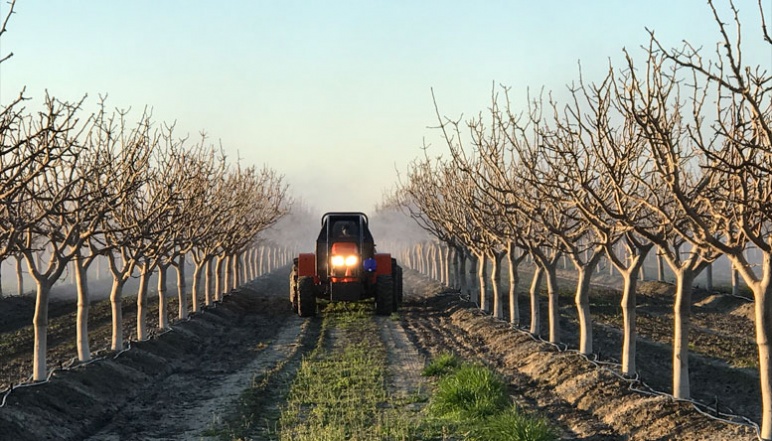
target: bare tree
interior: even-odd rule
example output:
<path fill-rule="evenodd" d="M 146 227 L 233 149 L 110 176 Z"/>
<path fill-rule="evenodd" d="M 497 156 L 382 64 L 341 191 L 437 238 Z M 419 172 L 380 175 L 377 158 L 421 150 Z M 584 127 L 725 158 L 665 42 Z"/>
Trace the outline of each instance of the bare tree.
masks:
<path fill-rule="evenodd" d="M 51 287 L 60 277 L 88 236 L 81 231 L 81 218 L 77 208 L 77 199 L 82 196 L 79 192 L 82 182 L 76 171 L 76 164 L 84 146 L 77 141 L 89 123 L 80 123 L 76 116 L 82 102 L 74 103 L 62 102 L 46 96 L 45 109 L 34 118 L 30 116 L 22 132 L 40 134 L 34 137 L 25 137 L 26 141 L 18 147 L 29 152 L 41 151 L 47 149 L 60 152 L 54 162 L 45 156 L 35 156 L 34 162 L 41 165 L 46 164 L 44 171 L 28 181 L 23 191 L 19 194 L 18 204 L 15 208 L 14 224 L 26 226 L 16 241 L 18 249 L 25 257 L 30 274 L 35 280 L 37 285 L 36 308 L 33 320 L 35 339 L 33 359 L 33 380 L 38 381 L 44 380 L 47 374 L 46 361 L 48 313 L 48 300 Z M 39 261 L 36 255 L 43 250 L 48 254 L 47 259 Z"/>
<path fill-rule="evenodd" d="M 102 220 L 101 233 L 103 237 L 108 266 L 113 279 L 111 287 L 110 297 L 112 313 L 112 328 L 111 349 L 117 351 L 123 348 L 122 294 L 124 285 L 131 276 L 137 261 L 138 247 L 133 245 L 141 243 L 141 235 L 144 228 L 143 222 L 152 221 L 152 216 L 144 218 L 138 216 L 142 198 L 142 190 L 148 178 L 150 164 L 149 159 L 155 144 L 150 132 L 151 126 L 150 116 L 147 111 L 143 112 L 136 124 L 130 127 L 127 120 L 128 110 L 122 110 L 108 115 L 104 113 L 97 119 L 98 133 L 95 137 L 103 153 L 106 174 L 101 186 L 107 194 L 116 195 L 118 198 L 113 205 L 109 215 Z"/>
<path fill-rule="evenodd" d="M 8 11 L 4 17 L 0 16 L 0 39 L 7 30 L 7 26 L 9 21 L 11 17 L 14 13 L 14 9 L 16 0 L 11 0 L 8 3 L 9 7 Z M 0 64 L 1 64 L 9 59 L 13 56 L 13 52 L 9 52 L 6 56 L 0 53 Z"/>
<path fill-rule="evenodd" d="M 571 88 L 573 100 L 561 112 L 553 102 L 556 118 L 551 142 L 544 142 L 554 154 L 552 167 L 560 176 L 555 182 L 558 189 L 569 199 L 576 212 L 593 231 L 596 243 L 603 248 L 609 261 L 620 273 L 624 280 L 622 297 L 623 327 L 622 372 L 626 375 L 635 375 L 636 331 L 636 286 L 640 269 L 653 244 L 637 234 L 620 219 L 629 218 L 634 223 L 646 222 L 645 205 L 637 202 L 641 197 L 632 198 L 627 195 L 641 195 L 641 184 L 632 177 L 640 175 L 644 169 L 642 143 L 636 133 L 637 127 L 628 114 L 619 111 L 617 87 L 613 70 L 611 67 L 607 75 L 600 84 L 586 85 L 580 75 L 579 85 Z M 615 245 L 622 243 L 628 258 L 620 258 L 615 251 Z"/>
<path fill-rule="evenodd" d="M 698 249 L 707 248 L 726 255 L 754 294 L 756 338 L 759 354 L 759 367 L 762 401 L 761 439 L 772 440 L 772 369 L 770 343 L 772 332 L 772 211 L 772 91 L 772 74 L 762 66 L 748 66 L 743 63 L 741 40 L 743 35 L 738 10 L 730 1 L 734 21 L 726 23 L 720 16 L 713 2 L 708 1 L 721 37 L 715 49 L 717 58 L 711 61 L 704 59 L 700 51 L 687 43 L 680 49 L 666 50 L 652 34 L 653 47 L 650 51 L 672 63 L 675 69 L 685 69 L 692 88 L 688 109 L 682 112 L 684 120 L 689 120 L 681 141 L 700 152 L 701 184 L 705 190 L 696 197 L 689 193 L 689 176 L 681 170 L 672 170 L 670 164 L 676 156 L 673 148 L 664 150 L 656 159 L 676 203 L 689 219 L 689 224 L 698 234 L 683 234 Z M 758 248 L 762 255 L 761 265 L 756 268 L 750 264 L 744 251 L 749 243 Z M 772 47 L 772 40 L 766 28 L 763 6 L 759 0 L 763 40 Z M 711 89 L 716 99 L 715 111 L 710 112 L 704 105 Z M 647 118 L 642 122 L 658 130 L 660 121 Z M 706 119 L 711 123 L 710 131 L 703 125 Z"/>
<path fill-rule="evenodd" d="M 630 56 L 628 56 L 628 72 L 624 82 L 624 94 L 619 103 L 637 124 L 646 147 L 646 157 L 650 159 L 651 168 L 635 177 L 647 192 L 645 198 L 640 200 L 653 215 L 652 221 L 642 224 L 639 220 L 631 227 L 656 246 L 676 277 L 676 296 L 674 309 L 673 378 L 673 394 L 678 398 L 690 398 L 688 341 L 692 290 L 695 277 L 721 254 L 708 247 L 696 246 L 693 238 L 701 233 L 678 201 L 680 197 L 700 200 L 706 188 L 707 176 L 701 174 L 702 170 L 695 166 L 696 152 L 690 147 L 688 127 L 684 119 L 684 113 L 689 114 L 697 108 L 688 111 L 681 99 L 677 69 L 665 67 L 663 55 L 657 54 L 650 46 L 644 75 L 640 77 Z"/>

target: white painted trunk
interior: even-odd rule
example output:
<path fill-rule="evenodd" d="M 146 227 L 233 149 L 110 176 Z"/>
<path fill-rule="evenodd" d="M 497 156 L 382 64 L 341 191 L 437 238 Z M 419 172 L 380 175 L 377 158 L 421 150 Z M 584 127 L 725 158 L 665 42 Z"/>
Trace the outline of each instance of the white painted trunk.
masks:
<path fill-rule="evenodd" d="M 215 257 L 214 264 L 214 300 L 218 301 L 222 299 L 223 289 L 224 289 L 223 278 L 223 267 L 225 256 L 221 255 Z"/>
<path fill-rule="evenodd" d="M 552 264 L 545 269 L 547 281 L 548 299 L 549 329 L 549 339 L 551 343 L 556 344 L 561 342 L 560 332 L 559 295 L 556 272 L 556 265 Z"/>
<path fill-rule="evenodd" d="M 733 267 L 731 273 L 731 292 L 733 296 L 738 296 L 739 294 L 739 274 L 737 270 Z"/>
<path fill-rule="evenodd" d="M 191 296 L 191 309 L 194 314 L 200 311 L 199 302 L 199 295 L 201 279 L 202 271 L 205 265 L 206 260 L 201 262 L 196 262 L 194 268 L 192 283 Z"/>
<path fill-rule="evenodd" d="M 240 267 L 241 267 L 241 253 L 237 253 L 232 256 L 232 289 L 236 289 L 242 284 Z"/>
<path fill-rule="evenodd" d="M 689 352 L 688 345 L 690 322 L 690 313 L 694 273 L 688 269 L 684 269 L 676 272 L 676 289 L 674 309 L 674 329 L 673 352 L 673 397 L 681 399 L 690 399 L 689 367 Z"/>
<path fill-rule="evenodd" d="M 484 254 L 478 254 L 477 256 L 478 264 L 477 268 L 479 291 L 479 306 L 482 311 L 488 311 L 487 298 L 487 290 L 485 278 L 486 278 L 486 258 Z"/>
<path fill-rule="evenodd" d="M 590 280 L 594 269 L 594 265 L 590 265 L 578 269 L 578 275 L 577 286 L 575 296 L 575 301 L 579 323 L 580 332 L 579 343 L 579 353 L 586 355 L 590 355 L 593 351 L 593 342 L 592 319 L 589 300 Z"/>
<path fill-rule="evenodd" d="M 500 296 L 500 292 L 499 287 L 501 270 L 500 269 L 500 258 L 496 256 L 491 256 L 491 282 L 493 298 L 493 306 L 492 313 L 495 318 L 503 318 L 503 302 Z"/>
<path fill-rule="evenodd" d="M 241 285 L 247 282 L 251 279 L 249 272 L 249 250 L 245 250 L 245 251 L 241 253 L 240 257 L 241 277 Z"/>
<path fill-rule="evenodd" d="M 772 440 L 772 370 L 770 340 L 772 336 L 772 256 L 768 253 L 762 253 L 761 264 L 761 276 L 759 281 L 750 280 L 750 274 L 744 274 L 747 284 L 752 288 L 754 295 L 754 318 L 757 344 L 759 356 L 759 368 L 762 409 L 760 434 L 762 439 L 766 441 Z"/>
<path fill-rule="evenodd" d="M 158 279 L 157 290 L 159 310 L 159 322 L 158 326 L 159 330 L 164 330 L 169 329 L 168 308 L 168 301 L 166 296 L 167 288 L 166 284 L 167 272 L 168 267 L 164 266 L 158 266 Z"/>
<path fill-rule="evenodd" d="M 518 327 L 520 323 L 520 317 L 519 302 L 517 290 L 519 282 L 518 266 L 518 262 L 515 255 L 516 249 L 511 243 L 509 243 L 507 252 L 508 266 L 509 288 L 508 294 L 509 302 L 509 307 L 510 323 Z"/>
<path fill-rule="evenodd" d="M 439 272 L 439 262 L 438 255 L 439 255 L 436 244 L 432 244 L 430 250 L 431 274 L 431 278 L 435 280 L 440 281 Z"/>
<path fill-rule="evenodd" d="M 623 280 L 623 288 L 621 305 L 623 317 L 623 337 L 622 360 L 622 375 L 633 376 L 636 372 L 636 340 L 637 336 L 636 323 L 636 299 L 637 277 L 635 269 L 622 272 Z"/>
<path fill-rule="evenodd" d="M 47 336 L 48 314 L 50 286 L 49 282 L 37 280 L 37 286 L 36 305 L 33 318 L 34 336 L 33 363 L 33 381 L 44 381 L 47 376 L 47 366 L 46 362 L 47 348 Z"/>
<path fill-rule="evenodd" d="M 220 268 L 222 272 L 223 276 L 223 288 L 222 293 L 223 295 L 231 291 L 231 256 L 227 254 L 224 258 L 222 267 Z M 270 263 L 269 266 L 270 269 Z"/>
<path fill-rule="evenodd" d="M 208 258 L 205 262 L 204 281 L 204 285 L 205 305 L 210 306 L 213 301 L 213 288 L 214 276 L 213 272 L 214 258 Z"/>
<path fill-rule="evenodd" d="M 259 249 L 258 273 L 258 275 L 263 275 L 264 273 L 265 259 L 265 246 L 260 246 Z"/>
<path fill-rule="evenodd" d="M 444 268 L 445 276 L 445 282 L 448 287 L 453 287 L 455 283 L 452 277 L 453 272 L 450 270 L 453 265 L 453 249 L 449 246 L 444 247 L 445 253 L 445 264 Z"/>
<path fill-rule="evenodd" d="M 537 265 L 534 272 L 529 291 L 530 299 L 530 313 L 531 317 L 530 326 L 530 333 L 538 336 L 541 332 L 540 309 L 539 295 L 540 295 L 541 280 L 543 275 L 543 269 Z"/>
<path fill-rule="evenodd" d="M 91 360 L 88 335 L 88 322 L 90 301 L 89 296 L 87 272 L 83 265 L 82 257 L 77 252 L 73 260 L 73 265 L 75 273 L 77 297 L 76 330 L 76 345 L 79 362 L 86 362 Z"/>
<path fill-rule="evenodd" d="M 138 341 L 144 341 L 148 339 L 147 320 L 148 305 L 147 302 L 147 294 L 149 279 L 151 271 L 149 268 L 142 267 L 140 271 L 140 277 L 137 298 L 137 324 L 136 328 L 137 338 Z M 148 264 L 144 264 L 145 267 Z"/>
<path fill-rule="evenodd" d="M 112 329 L 111 350 L 118 351 L 123 349 L 123 328 L 122 305 L 122 292 L 124 283 L 121 277 L 113 275 L 113 280 L 111 288 L 110 298 L 112 314 Z"/>

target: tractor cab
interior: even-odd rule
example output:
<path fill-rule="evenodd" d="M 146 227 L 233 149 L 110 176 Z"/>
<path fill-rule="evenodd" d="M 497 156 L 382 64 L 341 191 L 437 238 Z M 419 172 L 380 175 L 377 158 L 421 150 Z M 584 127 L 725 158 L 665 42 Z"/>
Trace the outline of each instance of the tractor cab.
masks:
<path fill-rule="evenodd" d="M 315 253 L 301 253 L 294 259 L 290 279 L 290 301 L 294 310 L 301 316 L 315 315 L 317 298 L 332 301 L 357 301 L 367 299 L 375 299 L 376 313 L 383 315 L 395 311 L 402 301 L 402 270 L 392 256 L 386 253 L 376 253 L 374 240 L 369 228 L 368 216 L 360 212 L 330 212 L 323 215 L 321 222 L 321 229 L 317 238 Z"/>
<path fill-rule="evenodd" d="M 336 281 L 352 281 L 361 277 L 366 269 L 366 262 L 374 258 L 375 250 L 374 241 L 368 227 L 368 217 L 363 213 L 326 213 L 322 219 L 322 226 L 316 245 L 317 274 L 324 280 Z"/>

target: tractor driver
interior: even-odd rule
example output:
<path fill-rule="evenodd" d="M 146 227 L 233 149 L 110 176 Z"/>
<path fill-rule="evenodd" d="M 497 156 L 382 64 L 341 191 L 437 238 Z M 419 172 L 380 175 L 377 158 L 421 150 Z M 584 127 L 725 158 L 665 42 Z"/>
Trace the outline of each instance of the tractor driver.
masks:
<path fill-rule="evenodd" d="M 352 238 L 356 236 L 356 229 L 353 223 L 354 222 L 345 222 L 342 228 L 340 236 L 343 238 Z"/>

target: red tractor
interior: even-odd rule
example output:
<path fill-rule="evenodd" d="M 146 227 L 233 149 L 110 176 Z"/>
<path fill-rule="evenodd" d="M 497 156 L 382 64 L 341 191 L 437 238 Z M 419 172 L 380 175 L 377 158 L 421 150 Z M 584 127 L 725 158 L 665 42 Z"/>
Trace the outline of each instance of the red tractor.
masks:
<path fill-rule="evenodd" d="M 325 299 L 331 301 L 355 301 L 374 298 L 376 315 L 388 315 L 397 310 L 402 301 L 402 269 L 389 253 L 376 253 L 374 241 L 368 226 L 368 217 L 362 212 L 333 212 L 324 214 L 321 221 L 321 230 L 317 240 L 315 253 L 301 253 L 294 261 L 290 277 L 290 300 L 293 310 L 302 317 L 315 316 L 317 299 Z"/>

